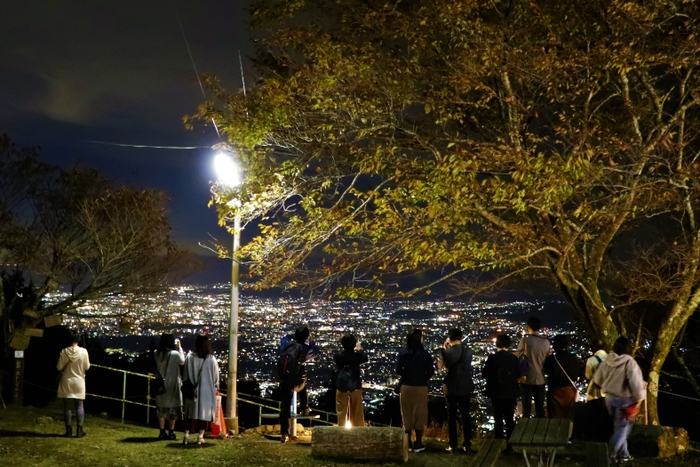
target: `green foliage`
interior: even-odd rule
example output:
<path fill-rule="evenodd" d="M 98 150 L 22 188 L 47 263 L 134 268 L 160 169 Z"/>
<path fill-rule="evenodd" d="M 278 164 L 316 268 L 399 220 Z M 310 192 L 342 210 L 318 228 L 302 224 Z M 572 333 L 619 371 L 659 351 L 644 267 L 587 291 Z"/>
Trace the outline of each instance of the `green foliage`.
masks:
<path fill-rule="evenodd" d="M 243 247 L 242 255 L 250 258 L 256 286 L 325 287 L 328 292 L 353 297 L 380 297 L 397 292 L 396 281 L 425 272 L 437 273 L 458 295 L 517 278 L 548 278 L 563 292 L 593 336 L 611 341 L 623 326 L 603 303 L 604 269 L 613 241 L 626 229 L 634 229 L 640 219 L 682 211 L 682 199 L 697 195 L 678 189 L 679 181 L 697 178 L 698 165 L 694 158 L 700 129 L 696 123 L 699 88 L 698 4 L 679 0 L 627 1 L 498 1 L 454 0 L 441 2 L 305 1 L 259 1 L 253 5 L 253 24 L 259 36 L 255 60 L 259 78 L 246 96 L 228 93 L 209 80 L 219 102 L 205 104 L 189 122 L 215 120 L 239 149 L 246 169 L 246 181 L 240 192 L 222 195 L 217 204 L 236 196 L 243 201 L 238 211 L 247 220 L 262 219 L 261 236 Z M 470 283 L 471 271 L 486 272 L 480 283 Z M 427 284 L 407 294 L 430 290 L 435 284 Z M 222 219 L 230 215 L 224 204 L 219 204 Z"/>

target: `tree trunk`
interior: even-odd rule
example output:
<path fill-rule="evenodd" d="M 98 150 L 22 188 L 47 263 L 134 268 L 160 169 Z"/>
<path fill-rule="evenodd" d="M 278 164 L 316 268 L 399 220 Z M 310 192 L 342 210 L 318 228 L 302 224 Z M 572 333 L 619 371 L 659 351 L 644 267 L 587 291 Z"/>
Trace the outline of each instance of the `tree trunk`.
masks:
<path fill-rule="evenodd" d="M 354 459 L 380 461 L 406 462 L 408 458 L 408 437 L 402 428 L 394 427 L 357 427 L 347 428 L 339 426 L 318 426 L 313 428 L 312 443 L 312 456 L 317 457 L 343 459 Z"/>

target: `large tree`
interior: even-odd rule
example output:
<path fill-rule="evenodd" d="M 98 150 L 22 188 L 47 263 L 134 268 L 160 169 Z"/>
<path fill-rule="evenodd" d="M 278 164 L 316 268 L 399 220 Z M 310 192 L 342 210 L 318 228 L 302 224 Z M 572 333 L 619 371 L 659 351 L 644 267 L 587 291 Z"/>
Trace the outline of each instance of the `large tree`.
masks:
<path fill-rule="evenodd" d="M 5 134 L 0 139 L 0 262 L 3 266 L 0 276 L 0 310 L 4 334 L 9 338 L 12 333 L 36 326 L 43 318 L 56 314 L 91 314 L 86 310 L 79 310 L 82 304 L 120 296 L 123 307 L 117 314 L 125 316 L 133 309 L 129 304 L 168 285 L 168 280 L 185 271 L 187 253 L 177 246 L 171 236 L 163 192 L 117 185 L 92 170 L 77 168 L 66 171 L 40 162 L 36 149 L 17 149 Z M 54 291 L 67 292 L 59 299 L 47 300 L 47 294 Z"/>
<path fill-rule="evenodd" d="M 698 101 L 700 89 L 697 3 L 678 0 L 462 1 L 260 0 L 252 8 L 253 28 L 259 32 L 255 62 L 259 79 L 247 93 L 228 94 L 213 78 L 207 81 L 219 100 L 202 106 L 197 117 L 205 122 L 214 118 L 236 148 L 246 167 L 246 183 L 237 192 L 218 191 L 215 198 L 223 219 L 236 214 L 250 220 L 262 215 L 261 235 L 243 248 L 262 287 L 277 285 L 320 287 L 348 296 L 385 296 L 396 279 L 426 272 L 436 279 L 407 293 L 429 292 L 437 281 L 449 282 L 455 295 L 494 286 L 514 278 L 548 278 L 575 308 L 579 321 L 592 338 L 610 343 L 621 333 L 631 332 L 636 316 L 606 300 L 623 281 L 604 274 L 608 266 L 620 265 L 629 252 L 620 238 L 637 235 L 641 226 L 662 215 L 679 221 L 678 237 L 663 239 L 687 246 L 674 283 L 664 279 L 676 291 L 662 313 L 649 360 L 652 419 L 658 421 L 655 400 L 660 370 L 682 326 L 697 307 L 698 230 L 696 226 L 697 200 Z M 228 203 L 232 196 L 244 202 Z"/>

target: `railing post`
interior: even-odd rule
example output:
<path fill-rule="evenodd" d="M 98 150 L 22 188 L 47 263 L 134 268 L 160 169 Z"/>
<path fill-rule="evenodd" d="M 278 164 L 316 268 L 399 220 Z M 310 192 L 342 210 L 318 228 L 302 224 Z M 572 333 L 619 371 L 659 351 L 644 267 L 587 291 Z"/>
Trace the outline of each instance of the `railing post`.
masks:
<path fill-rule="evenodd" d="M 150 393 L 150 378 L 146 377 L 147 387 L 147 397 L 146 401 L 147 405 L 146 408 L 147 412 L 146 417 L 147 426 L 150 426 L 150 404 L 151 400 Z"/>
<path fill-rule="evenodd" d="M 122 405 L 122 418 L 121 416 L 122 425 L 125 421 L 125 414 L 126 394 L 126 388 L 127 374 L 124 370 L 123 375 L 123 384 Z"/>
<path fill-rule="evenodd" d="M 258 426 L 261 426 L 262 424 L 262 405 L 258 405 L 259 409 L 259 419 Z"/>

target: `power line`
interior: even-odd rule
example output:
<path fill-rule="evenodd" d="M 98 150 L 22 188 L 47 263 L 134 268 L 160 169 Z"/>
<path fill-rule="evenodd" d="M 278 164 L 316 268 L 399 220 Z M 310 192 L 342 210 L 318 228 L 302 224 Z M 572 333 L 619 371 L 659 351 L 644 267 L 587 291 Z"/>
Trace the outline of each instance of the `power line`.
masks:
<path fill-rule="evenodd" d="M 185 43 L 190 60 L 195 72 L 199 85 L 201 91 L 204 98 L 206 99 L 206 94 L 194 59 L 191 50 L 189 43 L 187 39 L 183 25 L 181 21 L 179 13 L 177 9 L 175 1 L 173 0 L 173 7 L 175 11 L 176 16 L 182 35 L 183 39 Z M 212 118 L 212 122 L 216 131 L 218 137 L 221 138 L 220 131 L 219 133 L 218 127 L 213 117 Z"/>
<path fill-rule="evenodd" d="M 123 147 L 138 148 L 166 149 L 173 150 L 186 150 L 203 149 L 207 149 L 211 147 L 207 146 L 171 146 L 149 145 L 130 144 L 109 142 L 90 140 L 84 140 L 84 142 L 95 144 L 108 145 Z"/>

